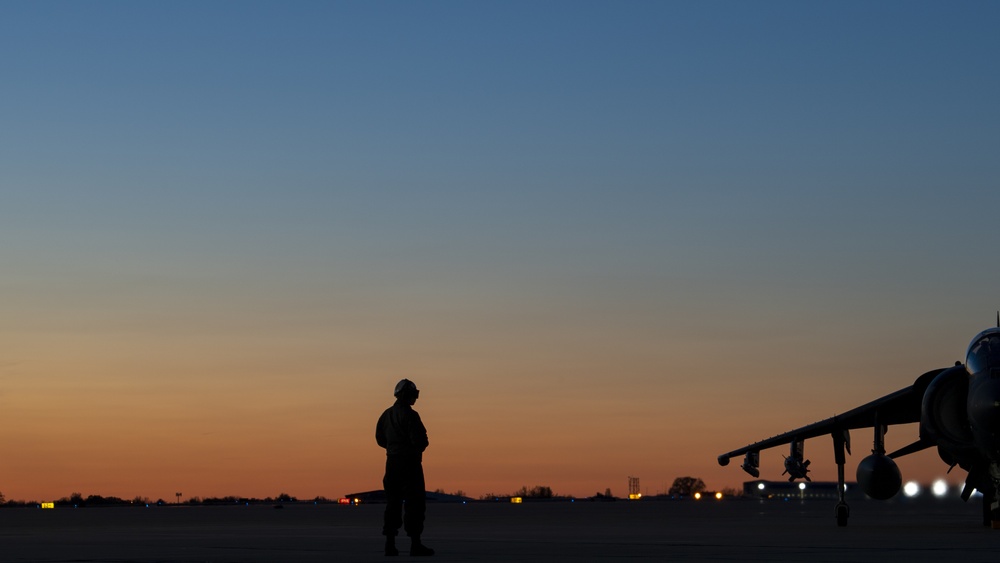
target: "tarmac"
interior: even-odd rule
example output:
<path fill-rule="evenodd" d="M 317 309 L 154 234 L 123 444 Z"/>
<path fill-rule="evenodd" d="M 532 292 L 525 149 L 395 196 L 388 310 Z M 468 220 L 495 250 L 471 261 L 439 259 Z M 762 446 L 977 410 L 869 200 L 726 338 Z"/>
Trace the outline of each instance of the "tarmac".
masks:
<path fill-rule="evenodd" d="M 519 505 L 497 503 L 429 504 L 424 542 L 438 552 L 431 561 L 760 561 L 843 562 L 928 561 L 995 562 L 1000 551 L 1000 531 L 981 526 L 979 502 L 954 499 L 901 502 L 854 501 L 848 528 L 836 527 L 832 501 L 814 500 L 798 501 L 732 499 L 717 501 L 526 502 Z M 337 506 L 289 503 L 279 510 L 270 505 L 74 508 L 0 508 L 0 562 L 214 563 L 384 561 L 380 531 L 384 505 Z M 400 537 L 401 558 L 407 557 L 408 539 Z"/>

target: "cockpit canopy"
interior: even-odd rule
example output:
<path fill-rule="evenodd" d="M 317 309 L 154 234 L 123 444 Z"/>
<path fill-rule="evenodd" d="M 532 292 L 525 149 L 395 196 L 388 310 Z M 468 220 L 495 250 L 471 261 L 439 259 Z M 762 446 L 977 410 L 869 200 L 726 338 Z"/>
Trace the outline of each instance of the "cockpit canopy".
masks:
<path fill-rule="evenodd" d="M 966 367 L 970 373 L 978 373 L 990 369 L 1000 369 L 1000 328 L 985 330 L 975 337 L 969 347 L 966 358 Z"/>

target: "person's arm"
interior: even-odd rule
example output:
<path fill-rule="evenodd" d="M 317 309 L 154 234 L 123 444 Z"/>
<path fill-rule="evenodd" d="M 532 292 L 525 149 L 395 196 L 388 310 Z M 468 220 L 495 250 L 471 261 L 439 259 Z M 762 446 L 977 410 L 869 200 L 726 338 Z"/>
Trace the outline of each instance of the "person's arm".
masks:
<path fill-rule="evenodd" d="M 387 411 L 380 416 L 377 424 L 375 434 L 376 441 L 379 446 L 383 448 L 387 448 L 387 440 L 385 428 L 385 422 Z"/>
<path fill-rule="evenodd" d="M 413 417 L 409 426 L 409 438 L 411 443 L 418 451 L 422 452 L 429 446 L 429 442 L 426 430 L 417 412 L 412 410 Z"/>

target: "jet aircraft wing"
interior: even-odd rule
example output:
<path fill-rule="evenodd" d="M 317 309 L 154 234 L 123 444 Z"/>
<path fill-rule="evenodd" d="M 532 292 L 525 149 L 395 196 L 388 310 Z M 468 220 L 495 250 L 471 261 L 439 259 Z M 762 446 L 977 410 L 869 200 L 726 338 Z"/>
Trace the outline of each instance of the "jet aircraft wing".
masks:
<path fill-rule="evenodd" d="M 912 385 L 830 418 L 807 425 L 720 455 L 717 459 L 721 465 L 727 465 L 730 458 L 745 454 L 825 435 L 840 434 L 852 429 L 873 427 L 877 424 L 883 426 L 919 422 L 921 413 L 921 403 L 925 389 L 932 379 L 943 370 L 939 369 L 924 374 Z"/>

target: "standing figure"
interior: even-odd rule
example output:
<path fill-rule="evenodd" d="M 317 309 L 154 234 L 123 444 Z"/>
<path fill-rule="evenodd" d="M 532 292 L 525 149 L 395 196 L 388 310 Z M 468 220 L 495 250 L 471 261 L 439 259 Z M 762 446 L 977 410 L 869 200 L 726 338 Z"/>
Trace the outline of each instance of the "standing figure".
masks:
<path fill-rule="evenodd" d="M 412 407 L 419 395 L 419 391 L 413 382 L 403 378 L 394 389 L 395 403 L 383 412 L 377 423 L 376 438 L 378 445 L 385 449 L 387 454 L 385 475 L 383 481 L 387 504 L 384 516 L 385 556 L 395 556 L 399 553 L 395 545 L 395 537 L 402 525 L 411 540 L 410 556 L 431 556 L 435 551 L 423 545 L 420 539 L 423 530 L 426 504 L 425 497 L 425 485 L 422 467 L 422 454 L 429 444 L 426 430 L 418 414 Z M 402 513 L 405 505 L 405 518 Z"/>

